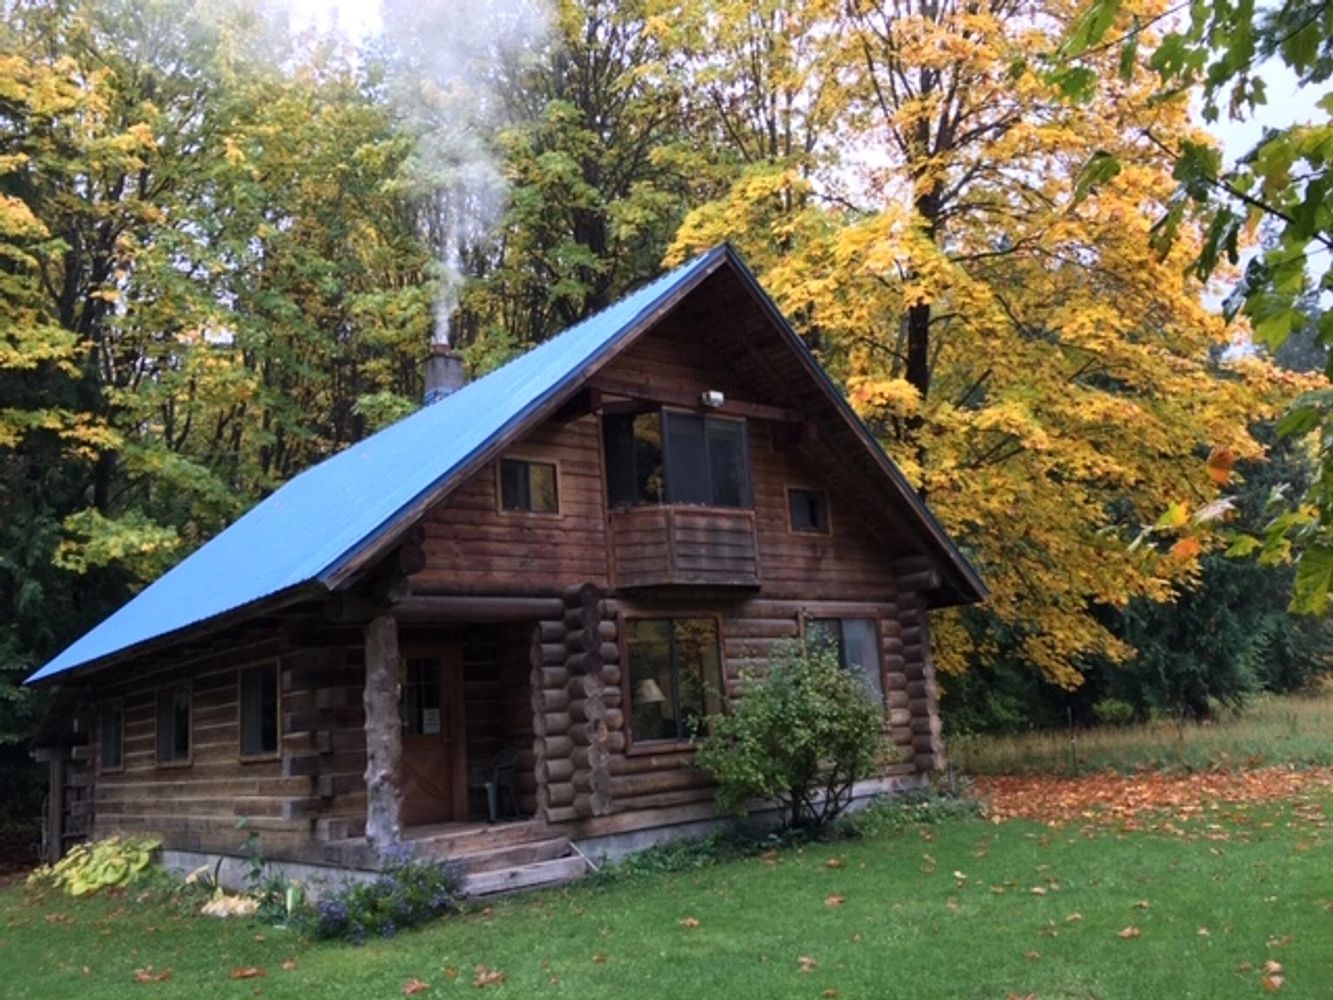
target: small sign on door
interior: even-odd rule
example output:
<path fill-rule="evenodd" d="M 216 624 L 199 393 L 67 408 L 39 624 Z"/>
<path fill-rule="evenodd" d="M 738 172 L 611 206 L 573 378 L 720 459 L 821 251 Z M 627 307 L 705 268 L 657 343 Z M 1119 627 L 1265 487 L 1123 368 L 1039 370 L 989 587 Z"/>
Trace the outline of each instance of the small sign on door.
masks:
<path fill-rule="evenodd" d="M 422 731 L 423 735 L 438 734 L 441 730 L 441 713 L 439 708 L 427 708 L 422 710 Z"/>

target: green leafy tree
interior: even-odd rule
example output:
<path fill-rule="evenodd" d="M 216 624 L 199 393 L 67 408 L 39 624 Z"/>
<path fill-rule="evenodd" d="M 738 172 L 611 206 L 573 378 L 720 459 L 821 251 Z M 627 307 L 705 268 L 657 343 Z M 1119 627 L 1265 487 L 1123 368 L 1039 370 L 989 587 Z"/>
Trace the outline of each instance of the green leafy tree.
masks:
<path fill-rule="evenodd" d="M 708 737 L 696 754 L 696 763 L 719 781 L 719 803 L 725 810 L 743 810 L 756 800 L 780 803 L 793 827 L 822 826 L 836 817 L 849 803 L 855 781 L 868 777 L 889 753 L 883 730 L 883 710 L 870 699 L 860 679 L 839 665 L 836 651 L 823 644 L 808 648 L 795 642 L 776 647 L 767 673 L 746 675 L 744 696 L 732 711 L 709 719 Z"/>

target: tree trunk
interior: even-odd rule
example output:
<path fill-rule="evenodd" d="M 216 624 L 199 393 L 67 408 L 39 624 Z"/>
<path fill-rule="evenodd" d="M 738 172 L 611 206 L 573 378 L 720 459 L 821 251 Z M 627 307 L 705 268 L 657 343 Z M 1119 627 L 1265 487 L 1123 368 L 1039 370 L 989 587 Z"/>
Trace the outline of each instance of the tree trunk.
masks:
<path fill-rule="evenodd" d="M 365 629 L 365 676 L 364 697 L 367 766 L 365 774 L 367 801 L 366 839 L 371 848 L 381 853 L 401 841 L 400 806 L 400 773 L 402 746 L 399 713 L 399 654 L 397 620 L 387 615 L 373 619 Z"/>

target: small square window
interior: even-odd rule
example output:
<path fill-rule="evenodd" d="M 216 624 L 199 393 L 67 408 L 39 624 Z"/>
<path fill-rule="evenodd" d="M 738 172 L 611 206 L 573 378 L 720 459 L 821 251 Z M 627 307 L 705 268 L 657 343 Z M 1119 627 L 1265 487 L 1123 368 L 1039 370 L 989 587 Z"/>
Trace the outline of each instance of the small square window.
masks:
<path fill-rule="evenodd" d="M 105 771 L 115 771 L 123 768 L 124 720 L 123 701 L 118 698 L 102 704 L 99 716 L 100 770 Z"/>
<path fill-rule="evenodd" d="M 791 488 L 788 493 L 790 524 L 792 532 L 827 534 L 829 530 L 828 498 L 825 492 L 807 489 Z"/>
<path fill-rule="evenodd" d="M 276 662 L 246 669 L 241 672 L 240 693 L 240 751 L 242 756 L 263 756 L 275 754 L 278 749 L 279 726 L 278 697 L 278 671 Z"/>
<path fill-rule="evenodd" d="M 189 683 L 183 683 L 158 689 L 156 700 L 156 754 L 158 763 L 180 763 L 189 761 L 191 749 L 191 695 Z"/>
<path fill-rule="evenodd" d="M 505 458 L 500 462 L 501 508 L 506 511 L 554 514 L 558 512 L 557 471 L 554 463 Z"/>

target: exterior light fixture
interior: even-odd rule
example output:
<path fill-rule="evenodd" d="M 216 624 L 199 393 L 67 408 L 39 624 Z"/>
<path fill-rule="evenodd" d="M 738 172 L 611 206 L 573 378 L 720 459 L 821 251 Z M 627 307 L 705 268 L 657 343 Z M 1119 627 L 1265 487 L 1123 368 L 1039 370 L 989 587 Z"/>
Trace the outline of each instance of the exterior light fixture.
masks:
<path fill-rule="evenodd" d="M 719 408 L 725 404 L 725 396 L 723 392 L 719 390 L 707 390 L 701 393 L 701 402 L 703 406 L 714 409 Z"/>

